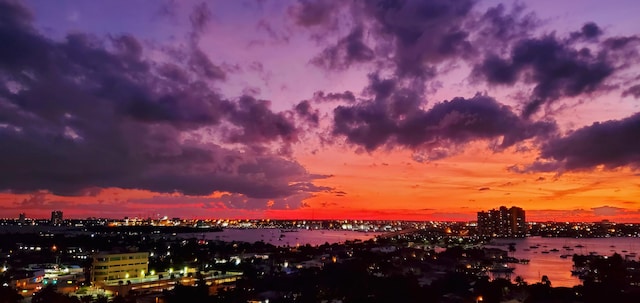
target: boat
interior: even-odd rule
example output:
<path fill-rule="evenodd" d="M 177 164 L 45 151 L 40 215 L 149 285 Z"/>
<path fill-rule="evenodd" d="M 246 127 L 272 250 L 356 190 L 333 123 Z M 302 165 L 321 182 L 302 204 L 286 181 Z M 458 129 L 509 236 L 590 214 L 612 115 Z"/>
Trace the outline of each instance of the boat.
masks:
<path fill-rule="evenodd" d="M 565 254 L 561 254 L 563 255 L 560 255 L 560 258 L 566 259 L 572 255 Z"/>
<path fill-rule="evenodd" d="M 583 248 L 584 246 L 579 244 L 577 245 L 576 245 L 573 247 L 579 248 Z"/>
<path fill-rule="evenodd" d="M 521 264 L 529 264 L 530 260 L 528 259 L 520 259 L 519 262 Z"/>
<path fill-rule="evenodd" d="M 545 254 L 549 254 L 550 252 L 547 250 L 542 251 L 541 253 Z"/>
<path fill-rule="evenodd" d="M 555 248 L 554 248 L 549 251 L 551 252 L 559 252 L 559 250 Z"/>
<path fill-rule="evenodd" d="M 536 249 L 539 247 L 537 246 L 533 245 L 535 246 L 530 246 L 530 249 Z"/>

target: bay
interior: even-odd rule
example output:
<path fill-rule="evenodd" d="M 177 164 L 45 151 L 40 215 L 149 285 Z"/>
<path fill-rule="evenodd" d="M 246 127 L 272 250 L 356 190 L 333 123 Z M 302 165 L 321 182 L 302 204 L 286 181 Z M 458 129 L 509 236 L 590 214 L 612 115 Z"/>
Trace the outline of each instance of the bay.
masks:
<path fill-rule="evenodd" d="M 199 238 L 203 236 L 208 240 L 217 240 L 229 242 L 234 241 L 252 243 L 262 241 L 277 246 L 300 246 L 308 244 L 314 246 L 325 244 L 342 243 L 349 240 L 368 240 L 383 233 L 377 232 L 363 232 L 347 230 L 324 230 L 304 229 L 282 230 L 273 228 L 261 229 L 251 229 L 227 228 L 220 232 L 209 232 L 201 234 L 192 233 L 186 234 L 181 234 L 181 237 L 186 238 L 192 237 Z"/>
<path fill-rule="evenodd" d="M 553 238 L 529 237 L 520 239 L 497 239 L 492 241 L 493 246 L 508 250 L 508 243 L 515 243 L 516 251 L 508 254 L 519 259 L 526 259 L 530 260 L 529 264 L 516 264 L 510 265 L 516 268 L 511 277 L 521 276 L 530 284 L 539 282 L 542 276 L 546 275 L 554 287 L 559 286 L 570 287 L 583 284 L 581 280 L 570 274 L 573 268 L 572 255 L 576 254 L 587 255 L 591 253 L 606 256 L 610 256 L 617 252 L 624 258 L 637 260 L 640 255 L 640 238 Z M 570 255 L 566 258 L 560 258 L 562 254 Z M 634 257 L 632 253 L 638 253 Z"/>

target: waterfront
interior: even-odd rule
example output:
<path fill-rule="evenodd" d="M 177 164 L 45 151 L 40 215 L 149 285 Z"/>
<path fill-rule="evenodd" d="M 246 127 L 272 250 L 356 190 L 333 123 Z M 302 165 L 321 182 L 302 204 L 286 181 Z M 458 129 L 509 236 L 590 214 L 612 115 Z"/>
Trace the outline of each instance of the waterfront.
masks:
<path fill-rule="evenodd" d="M 529 237 L 514 239 L 497 239 L 491 242 L 501 249 L 508 250 L 508 243 L 515 243 L 516 251 L 508 254 L 519 259 L 530 259 L 529 264 L 509 264 L 516 268 L 511 276 L 512 280 L 517 276 L 521 276 L 529 283 L 539 282 L 542 276 L 547 275 L 554 286 L 563 286 L 570 287 L 583 284 L 577 277 L 570 274 L 573 267 L 572 254 L 584 254 L 595 253 L 605 256 L 611 255 L 616 252 L 624 257 L 629 254 L 638 252 L 640 248 L 640 238 L 625 238 L 621 237 L 611 238 L 553 238 Z M 566 258 L 560 258 L 564 254 L 571 255 Z M 562 247 L 568 247 L 573 250 L 567 250 Z M 637 260 L 637 256 L 629 258 Z M 557 248 L 557 252 L 551 251 Z"/>
<path fill-rule="evenodd" d="M 516 268 L 511 277 L 521 276 L 529 283 L 537 283 L 544 274 L 549 278 L 553 285 L 570 287 L 582 284 L 581 280 L 570 274 L 573 267 L 572 254 L 583 254 L 596 253 L 600 255 L 611 255 L 616 252 L 624 257 L 631 253 L 637 253 L 640 248 L 640 238 L 625 238 L 621 237 L 611 238 L 559 238 L 529 237 L 528 238 L 502 239 L 494 239 L 489 247 L 496 247 L 508 251 L 508 243 L 515 243 L 516 251 L 508 254 L 512 257 L 531 260 L 528 264 L 509 264 Z M 199 234 L 194 233 L 182 234 L 181 237 L 203 237 L 208 240 L 235 241 L 254 243 L 260 241 L 278 246 L 293 246 L 309 244 L 313 246 L 329 243 L 342 243 L 348 240 L 367 240 L 383 233 L 336 230 L 316 230 L 298 229 L 294 231 L 283 231 L 279 229 L 225 229 L 221 232 L 211 232 Z M 566 258 L 560 258 L 562 254 L 570 255 Z M 571 250 L 564 248 L 568 246 Z"/>
<path fill-rule="evenodd" d="M 320 245 L 327 243 L 331 244 L 336 243 L 343 243 L 348 240 L 367 240 L 383 233 L 377 232 L 362 232 L 346 230 L 321 230 L 305 229 L 283 230 L 274 228 L 262 229 L 243 229 L 227 228 L 220 232 L 210 232 L 199 234 L 194 233 L 182 234 L 181 237 L 200 237 L 204 236 L 207 240 L 235 241 L 252 243 L 262 241 L 277 246 L 293 246 L 309 244 L 313 246 Z"/>

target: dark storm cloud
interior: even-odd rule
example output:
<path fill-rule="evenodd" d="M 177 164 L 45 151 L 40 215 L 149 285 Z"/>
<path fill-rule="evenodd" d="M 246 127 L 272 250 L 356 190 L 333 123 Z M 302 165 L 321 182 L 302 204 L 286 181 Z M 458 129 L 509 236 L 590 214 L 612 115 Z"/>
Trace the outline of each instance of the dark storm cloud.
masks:
<path fill-rule="evenodd" d="M 640 114 L 635 114 L 624 119 L 599 122 L 579 129 L 565 136 L 553 139 L 544 144 L 541 149 L 540 160 L 528 167 L 527 171 L 553 171 L 590 170 L 603 165 L 607 170 L 625 166 L 636 168 L 640 165 L 640 141 L 637 136 L 640 132 Z"/>
<path fill-rule="evenodd" d="M 612 76 L 629 67 L 639 57 L 637 46 L 640 40 L 637 36 L 619 37 L 605 37 L 605 33 L 596 23 L 587 22 L 578 30 L 561 37 L 554 32 L 540 35 L 536 31 L 542 22 L 522 4 L 514 4 L 509 8 L 501 3 L 482 12 L 478 12 L 475 0 L 398 0 L 353 2 L 349 5 L 335 5 L 330 12 L 326 1 L 297 3 L 298 14 L 293 14 L 295 18 L 314 21 L 300 25 L 308 29 L 310 23 L 315 27 L 326 27 L 340 23 L 339 29 L 349 29 L 349 35 L 335 37 L 336 43 L 327 46 L 311 61 L 328 70 L 343 70 L 357 64 L 367 63 L 387 72 L 392 72 L 397 80 L 422 82 L 423 87 L 428 84 L 423 81 L 430 80 L 456 67 L 458 63 L 469 64 L 474 68 L 470 79 L 482 84 L 512 86 L 522 83 L 533 86 L 532 92 L 523 103 L 522 115 L 527 118 L 541 109 L 564 97 L 574 97 L 608 90 L 619 85 Z M 322 18 L 302 17 L 301 8 L 310 8 L 317 5 L 322 5 Z"/>
<path fill-rule="evenodd" d="M 335 45 L 324 49 L 320 55 L 312 59 L 312 63 L 330 70 L 341 70 L 346 69 L 352 65 L 358 63 L 363 63 L 371 61 L 375 58 L 374 51 L 363 42 L 363 27 L 355 27 L 350 34 L 343 38 Z"/>
<path fill-rule="evenodd" d="M 593 55 L 588 49 L 577 49 L 551 35 L 540 38 L 526 39 L 517 42 L 506 59 L 493 55 L 488 55 L 482 63 L 475 67 L 474 74 L 485 78 L 490 84 L 501 85 L 512 85 L 526 74 L 535 85 L 530 100 L 524 105 L 523 116 L 528 117 L 537 111 L 544 105 L 566 96 L 570 97 L 595 91 L 615 70 L 614 65 L 607 60 L 607 56 L 603 53 Z"/>
<path fill-rule="evenodd" d="M 629 96 L 633 96 L 635 98 L 640 98 L 640 83 L 639 85 L 635 85 L 625 90 L 622 94 L 623 97 Z"/>
<path fill-rule="evenodd" d="M 612 50 L 619 50 L 635 46 L 637 47 L 640 42 L 640 37 L 636 36 L 618 36 L 620 37 L 615 37 L 609 38 L 604 41 L 604 45 L 608 48 Z"/>
<path fill-rule="evenodd" d="M 468 39 L 469 34 L 464 28 L 464 23 L 474 4 L 473 0 L 431 0 L 427 1 L 364 1 L 365 11 L 374 22 L 373 31 L 377 36 L 378 42 L 384 45 L 390 43 L 394 50 L 393 57 L 398 75 L 423 78 L 431 76 L 434 64 L 452 58 L 460 58 L 469 55 L 472 50 L 472 46 Z"/>
<path fill-rule="evenodd" d="M 330 70 L 338 70 L 347 68 L 355 63 L 371 62 L 384 58 L 392 63 L 398 76 L 407 77 L 429 78 L 434 75 L 435 65 L 446 60 L 472 56 L 473 48 L 466 25 L 474 0 L 443 0 L 411 1 L 369 1 L 353 2 L 345 6 L 343 1 L 301 1 L 291 8 L 293 19 L 299 25 L 311 31 L 312 37 L 317 38 L 317 33 L 323 29 L 325 35 L 344 28 L 349 29 L 349 34 L 340 38 L 335 44 L 327 47 L 311 62 Z"/>
<path fill-rule="evenodd" d="M 192 28 L 194 36 L 199 36 L 205 31 L 208 24 L 212 18 L 212 14 L 206 2 L 202 2 L 194 7 L 190 16 L 190 21 Z"/>
<path fill-rule="evenodd" d="M 298 25 L 309 27 L 324 25 L 332 21 L 332 17 L 335 12 L 336 5 L 337 4 L 331 1 L 317 0 L 316 1 L 310 0 L 299 1 L 298 5 L 291 8 L 290 13 L 293 17 Z"/>
<path fill-rule="evenodd" d="M 261 143 L 270 142 L 279 139 L 287 143 L 292 143 L 297 141 L 299 131 L 293 121 L 283 113 L 275 113 L 270 110 L 270 102 L 265 100 L 258 100 L 250 96 L 242 96 L 229 112 L 229 121 L 239 127 L 240 131 L 232 131 L 227 138 L 232 142 L 246 142 Z"/>
<path fill-rule="evenodd" d="M 402 146 L 411 148 L 432 150 L 437 153 L 447 152 L 437 149 L 453 147 L 477 140 L 501 139 L 494 149 L 502 149 L 527 139 L 545 137 L 556 132 L 556 123 L 546 121 L 530 122 L 519 117 L 508 107 L 487 96 L 479 95 L 469 99 L 459 98 L 438 103 L 428 110 L 422 109 L 421 96 L 412 90 L 398 87 L 393 79 L 381 79 L 376 75 L 371 75 L 371 84 L 367 90 L 374 98 L 370 100 L 365 100 L 353 105 L 338 106 L 334 111 L 334 134 L 346 136 L 347 142 L 372 150 L 385 146 Z"/>
<path fill-rule="evenodd" d="M 205 2 L 195 5 L 189 17 L 191 26 L 190 48 L 188 56 L 188 62 L 187 64 L 190 70 L 200 77 L 211 80 L 222 80 L 226 79 L 226 74 L 221 67 L 214 64 L 198 45 L 200 38 L 205 31 L 212 18 L 212 14 Z"/>
<path fill-rule="evenodd" d="M 174 56 L 172 63 L 153 61 L 145 57 L 145 47 L 136 38 L 128 35 L 113 36 L 105 39 L 79 33 L 68 35 L 62 42 L 45 38 L 32 27 L 29 11 L 15 2 L 0 1 L 0 73 L 0 165 L 0 189 L 21 192 L 44 190 L 63 195 L 85 195 L 88 189 L 111 187 L 146 189 L 164 193 L 179 192 L 189 195 L 205 195 L 215 191 L 226 191 L 254 198 L 280 198 L 323 190 L 307 184 L 321 176 L 310 175 L 297 162 L 271 155 L 265 147 L 260 154 L 255 146 L 288 143 L 296 140 L 298 129 L 287 113 L 273 113 L 268 102 L 245 96 L 236 101 L 223 98 L 210 87 L 210 78 L 220 78 L 221 74 L 209 65 L 204 57 L 197 62 L 190 56 Z M 231 129 L 227 139 L 238 145 L 239 151 L 226 148 L 211 142 L 222 125 Z M 191 16 L 194 25 L 201 29 L 205 18 Z M 187 54 L 195 50 L 189 49 L 183 52 Z M 210 138 L 202 138 L 205 132 Z"/>
<path fill-rule="evenodd" d="M 592 22 L 591 22 L 584 24 L 580 31 L 572 33 L 570 37 L 572 39 L 583 39 L 588 40 L 595 39 L 599 37 L 603 34 L 603 32 L 597 24 Z"/>
<path fill-rule="evenodd" d="M 318 110 L 312 108 L 310 102 L 307 100 L 303 100 L 294 107 L 294 111 L 301 117 L 305 119 L 314 126 L 318 126 L 320 117 L 319 116 L 320 114 Z"/>
<path fill-rule="evenodd" d="M 322 91 L 318 91 L 314 93 L 313 100 L 316 102 L 334 101 L 338 101 L 355 102 L 356 98 L 353 92 L 349 91 L 345 91 L 341 93 L 326 93 Z"/>
<path fill-rule="evenodd" d="M 194 48 L 191 53 L 191 56 L 189 60 L 189 66 L 191 70 L 200 76 L 213 80 L 219 79 L 222 80 L 226 79 L 226 75 L 224 71 L 218 66 L 212 63 L 208 56 L 201 50 L 197 48 Z"/>
<path fill-rule="evenodd" d="M 478 38 L 474 43 L 483 45 L 483 47 L 490 49 L 496 49 L 497 46 L 506 50 L 510 42 L 530 35 L 532 30 L 536 29 L 541 22 L 531 13 L 526 13 L 524 5 L 515 4 L 509 12 L 503 3 L 496 6 L 488 8 L 486 12 L 474 23 L 477 33 Z"/>

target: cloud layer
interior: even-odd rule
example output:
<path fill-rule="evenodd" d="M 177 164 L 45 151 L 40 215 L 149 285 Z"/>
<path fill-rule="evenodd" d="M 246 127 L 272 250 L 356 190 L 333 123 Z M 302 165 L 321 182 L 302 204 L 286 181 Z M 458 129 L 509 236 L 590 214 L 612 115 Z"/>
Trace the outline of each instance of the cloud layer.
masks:
<path fill-rule="evenodd" d="M 313 180 L 322 177 L 309 174 L 299 163 L 271 151 L 296 142 L 298 129 L 289 113 L 272 112 L 270 102 L 249 96 L 228 100 L 215 91 L 218 81 L 225 80 L 225 73 L 195 44 L 168 54 L 166 60 L 152 60 L 147 53 L 158 51 L 149 48 L 133 36 L 122 35 L 103 38 L 81 33 L 69 34 L 61 42 L 46 38 L 33 27 L 31 13 L 18 3 L 2 1 L 0 5 L 0 40 L 4 41 L 0 56 L 0 76 L 4 85 L 0 87 L 0 167 L 0 189 L 21 192 L 44 190 L 60 195 L 81 195 L 86 188 L 118 187 L 128 189 L 144 189 L 161 193 L 179 192 L 185 195 L 208 195 L 215 191 L 227 192 L 253 198 L 272 199 L 312 193 L 324 189 L 313 185 Z M 192 15 L 195 33 L 202 33 L 208 16 L 201 13 Z"/>
<path fill-rule="evenodd" d="M 184 19 L 187 29 L 166 34 L 170 37 L 160 41 L 130 33 L 71 30 L 57 38 L 39 25 L 31 10 L 19 1 L 0 0 L 0 168 L 0 191 L 31 194 L 25 205 L 40 204 L 48 193 L 63 196 L 86 196 L 107 188 L 138 189 L 153 192 L 169 201 L 196 201 L 208 208 L 281 209 L 305 207 L 304 201 L 319 194 L 340 194 L 342 189 L 319 185 L 327 175 L 310 172 L 295 157 L 324 148 L 387 153 L 408 150 L 418 162 L 440 160 L 463 153 L 468 146 L 485 146 L 490 153 L 527 150 L 537 154 L 537 159 L 511 167 L 510 172 L 559 172 L 625 168 L 638 169 L 640 114 L 575 126 L 562 118 L 564 108 L 579 107 L 603 96 L 633 103 L 640 97 L 640 37 L 636 35 L 613 35 L 608 27 L 586 20 L 574 29 L 553 29 L 521 4 L 484 7 L 473 0 L 332 1 L 326 0 L 302 0 L 271 5 L 263 3 L 247 4 L 245 16 L 228 7 L 192 3 L 163 6 L 160 18 Z M 234 22 L 216 11 L 228 8 Z M 250 56 L 265 47 L 264 55 Z M 283 84 L 272 84 L 273 79 L 286 80 Z M 335 83 L 332 88 L 315 83 Z M 235 30 L 221 35 L 224 27 Z M 239 40 L 244 48 L 231 45 Z"/>

